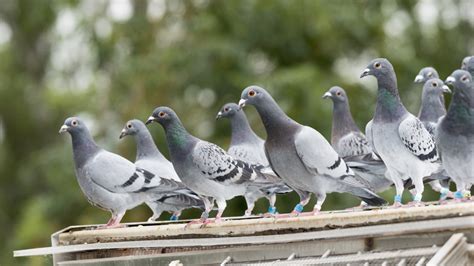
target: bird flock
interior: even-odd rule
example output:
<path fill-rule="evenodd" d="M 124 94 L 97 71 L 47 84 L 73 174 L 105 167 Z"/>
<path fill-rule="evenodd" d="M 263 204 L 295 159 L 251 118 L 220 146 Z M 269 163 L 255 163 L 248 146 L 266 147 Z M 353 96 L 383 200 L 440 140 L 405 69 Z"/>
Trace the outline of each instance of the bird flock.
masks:
<path fill-rule="evenodd" d="M 189 223 L 205 225 L 211 222 L 220 222 L 228 200 L 238 196 L 244 196 L 247 206 L 244 216 L 251 216 L 256 200 L 266 197 L 270 203 L 266 215 L 271 217 L 315 215 L 320 211 L 327 194 L 332 192 L 349 193 L 361 199 L 361 207 L 387 205 L 386 201 L 376 194 L 395 186 L 394 208 L 402 206 L 402 192 L 409 188 L 413 199 L 408 206 L 422 206 L 424 184 L 429 183 L 434 190 L 440 192 L 440 202 L 454 197 L 453 202 L 470 200 L 470 189 L 474 181 L 474 56 L 468 56 L 462 62 L 461 69 L 456 70 L 443 81 L 433 67 L 423 68 L 415 78 L 415 83 L 423 83 L 422 102 L 418 116 L 409 113 L 400 100 L 395 71 L 388 59 L 378 58 L 371 61 L 360 77 L 372 76 L 377 79 L 378 87 L 375 114 L 365 129 L 365 135 L 359 130 L 351 115 L 348 98 L 343 88 L 334 86 L 322 96 L 333 101 L 332 133 L 330 143 L 314 128 L 298 123 L 287 115 L 265 89 L 257 86 L 249 86 L 243 90 L 238 103 L 227 103 L 218 111 L 216 119 L 230 119 L 232 131 L 231 142 L 227 151 L 214 144 L 191 135 L 171 108 L 162 106 L 155 109 L 145 123 L 136 119 L 126 122 L 119 138 L 133 137 L 136 143 L 136 159 L 134 163 L 117 154 L 107 151 L 96 144 L 83 120 L 77 117 L 67 118 L 59 131 L 71 134 L 75 173 L 81 189 L 89 202 L 97 207 L 111 212 L 112 216 L 105 228 L 118 227 L 126 211 L 144 203 L 154 212 L 149 221 L 157 220 L 163 211 L 172 213 L 171 220 L 178 220 L 183 209 L 198 208 L 203 211 L 200 218 Z M 294 191 L 300 196 L 300 201 L 289 214 L 279 214 L 275 206 L 277 195 Z M 170 156 L 170 161 L 159 151 L 146 125 L 157 122 L 163 127 Z M 249 105 L 254 106 L 261 118 L 267 137 L 263 141 L 251 128 L 242 108 Z M 310 212 L 303 212 L 312 194 L 316 195 L 316 203 Z M 453 86 L 453 95 L 447 111 L 443 93 L 452 93 L 447 85 Z M 216 219 L 209 219 L 209 213 L 215 208 L 214 204 L 218 205 Z M 451 192 L 448 185 L 453 181 L 457 191 Z"/>

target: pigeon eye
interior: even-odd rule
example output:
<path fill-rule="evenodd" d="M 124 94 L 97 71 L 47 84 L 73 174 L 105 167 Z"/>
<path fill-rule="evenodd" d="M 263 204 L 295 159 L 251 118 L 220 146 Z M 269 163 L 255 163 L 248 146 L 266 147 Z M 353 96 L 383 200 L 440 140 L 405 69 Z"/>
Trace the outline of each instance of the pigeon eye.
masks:
<path fill-rule="evenodd" d="M 433 87 L 437 87 L 438 84 L 435 82 L 433 82 L 432 85 Z"/>
<path fill-rule="evenodd" d="M 377 62 L 377 63 L 374 64 L 374 67 L 378 69 L 382 68 L 381 67 L 381 64 Z"/>
<path fill-rule="evenodd" d="M 462 82 L 467 82 L 468 81 L 468 77 L 467 76 L 463 76 L 461 79 Z"/>
<path fill-rule="evenodd" d="M 74 119 L 71 123 L 72 126 L 77 126 L 78 124 L 79 123 L 75 120 Z"/>
<path fill-rule="evenodd" d="M 223 110 L 226 112 L 227 112 L 231 109 L 227 107 Z"/>
<path fill-rule="evenodd" d="M 252 97 L 256 95 L 256 92 L 252 90 L 248 92 L 248 94 L 251 98 Z"/>
<path fill-rule="evenodd" d="M 132 127 L 132 125 L 131 124 L 127 124 L 127 128 L 131 129 Z"/>
<path fill-rule="evenodd" d="M 342 94 L 339 90 L 336 94 L 337 96 L 341 96 Z"/>
<path fill-rule="evenodd" d="M 161 112 L 157 115 L 160 117 L 164 117 L 165 116 L 165 112 Z"/>

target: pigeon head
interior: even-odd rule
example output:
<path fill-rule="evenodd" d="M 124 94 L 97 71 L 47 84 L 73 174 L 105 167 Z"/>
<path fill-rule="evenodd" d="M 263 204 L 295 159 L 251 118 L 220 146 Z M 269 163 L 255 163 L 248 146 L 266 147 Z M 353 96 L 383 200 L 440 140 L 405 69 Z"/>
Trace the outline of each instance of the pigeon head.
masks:
<path fill-rule="evenodd" d="M 423 67 L 415 78 L 414 82 L 417 83 L 424 83 L 428 80 L 432 78 L 439 78 L 438 72 L 432 67 Z"/>
<path fill-rule="evenodd" d="M 221 108 L 216 117 L 216 119 L 218 119 L 223 118 L 221 117 L 228 118 L 234 116 L 237 112 L 241 111 L 241 109 L 238 104 L 232 103 L 227 103 Z"/>
<path fill-rule="evenodd" d="M 69 132 L 72 136 L 73 135 L 83 132 L 88 132 L 88 130 L 86 126 L 82 120 L 80 118 L 76 117 L 70 117 L 66 119 L 64 123 L 61 127 L 59 131 L 59 133 Z"/>
<path fill-rule="evenodd" d="M 474 56 L 471 56 L 468 61 L 467 63 L 466 70 L 467 71 L 471 74 L 471 78 L 474 74 Z"/>
<path fill-rule="evenodd" d="M 437 78 L 433 78 L 426 81 L 423 87 L 423 91 L 428 94 L 427 95 L 431 96 L 435 96 L 437 97 L 443 93 L 451 93 L 451 91 L 447 85 L 445 85 L 443 81 Z"/>
<path fill-rule="evenodd" d="M 469 72 L 468 72 L 464 70 L 456 70 L 446 79 L 446 83 L 451 85 L 455 88 L 455 93 L 467 97 L 472 97 L 474 90 L 472 87 L 473 85 L 472 81 L 472 77 Z"/>
<path fill-rule="evenodd" d="M 341 102 L 346 102 L 347 100 L 347 96 L 345 90 L 340 87 L 336 86 L 332 86 L 323 96 L 323 98 L 326 99 L 330 98 L 334 103 Z"/>
<path fill-rule="evenodd" d="M 148 119 L 146 122 L 147 125 L 153 122 L 157 122 L 164 126 L 177 119 L 178 119 L 176 114 L 172 109 L 168 107 L 163 106 L 155 109 L 152 114 Z"/>
<path fill-rule="evenodd" d="M 239 104 L 240 107 L 244 107 L 247 104 L 256 106 L 257 105 L 261 104 L 264 100 L 265 99 L 271 97 L 266 90 L 260 87 L 256 86 L 249 86 L 243 90 Z"/>
<path fill-rule="evenodd" d="M 124 137 L 129 135 L 132 136 L 136 135 L 138 133 L 143 129 L 144 125 L 142 121 L 135 119 L 131 120 L 129 120 L 125 125 L 120 134 L 119 139 L 121 139 Z"/>
<path fill-rule="evenodd" d="M 468 71 L 468 68 L 469 62 L 473 57 L 474 59 L 474 56 L 466 56 L 462 61 L 461 69 L 464 70 Z"/>
<path fill-rule="evenodd" d="M 366 68 L 362 73 L 360 77 L 361 78 L 368 76 L 373 76 L 377 78 L 378 79 L 380 79 L 394 72 L 393 66 L 392 65 L 387 59 L 383 58 L 379 58 L 372 60 Z"/>

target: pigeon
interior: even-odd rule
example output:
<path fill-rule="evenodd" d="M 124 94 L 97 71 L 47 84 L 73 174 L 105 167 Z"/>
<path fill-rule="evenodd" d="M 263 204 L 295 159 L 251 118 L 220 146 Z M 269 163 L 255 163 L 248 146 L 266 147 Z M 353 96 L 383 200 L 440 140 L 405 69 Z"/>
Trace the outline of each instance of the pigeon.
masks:
<path fill-rule="evenodd" d="M 215 119 L 228 118 L 231 122 L 232 133 L 230 146 L 227 153 L 236 159 L 255 165 L 260 165 L 268 169 L 267 173 L 277 177 L 272 171 L 270 167 L 264 151 L 264 140 L 259 137 L 251 128 L 249 124 L 246 116 L 242 109 L 236 103 L 227 103 L 221 108 Z M 268 214 L 276 214 L 276 209 L 275 205 L 276 199 L 276 193 L 281 194 L 291 192 L 291 189 L 289 188 L 281 181 L 266 188 L 265 191 L 261 191 L 263 188 L 251 191 L 244 196 L 248 207 L 245 214 L 246 216 L 250 215 L 255 205 L 255 201 L 262 197 L 266 196 L 270 203 L 268 210 Z"/>
<path fill-rule="evenodd" d="M 425 67 L 423 68 L 422 68 L 415 78 L 414 82 L 423 84 L 428 80 L 434 78 L 439 78 L 439 75 L 435 68 L 431 67 Z"/>
<path fill-rule="evenodd" d="M 423 67 L 415 78 L 414 82 L 417 83 L 425 84 L 427 80 L 434 78 L 438 78 L 439 80 L 439 75 L 437 71 L 432 67 Z M 440 99 L 443 106 L 444 108 L 445 102 L 444 96 L 441 92 L 440 97 Z M 422 103 L 423 101 L 423 93 L 422 95 Z"/>
<path fill-rule="evenodd" d="M 437 78 L 431 78 L 426 81 L 423 87 L 421 108 L 420 109 L 418 117 L 430 134 L 434 139 L 437 124 L 440 118 L 446 114 L 446 112 L 443 93 L 451 93 L 451 90 L 445 85 L 443 81 Z M 444 200 L 447 196 L 451 197 L 451 193 L 449 190 L 449 177 L 442 174 L 437 174 L 431 177 L 436 180 L 428 182 L 434 191 L 440 192 L 440 200 Z"/>
<path fill-rule="evenodd" d="M 454 89 L 452 100 L 446 115 L 438 123 L 436 136 L 437 144 L 442 161 L 443 167 L 455 183 L 457 190 L 454 197 L 459 200 L 465 197 L 470 197 L 470 188 L 474 181 L 474 86 L 472 76 L 467 71 L 461 70 L 456 70 L 446 79 L 446 83 L 453 85 Z"/>
<path fill-rule="evenodd" d="M 338 154 L 342 157 L 359 155 L 363 155 L 373 152 L 366 138 L 359 129 L 354 121 L 350 111 L 349 101 L 345 91 L 340 87 L 334 86 L 322 96 L 325 99 L 331 99 L 333 103 L 333 117 L 332 121 L 331 144 Z"/>
<path fill-rule="evenodd" d="M 147 188 L 147 183 L 155 177 L 153 174 L 143 169 L 136 167 L 133 163 L 118 155 L 107 151 L 101 148 L 96 144 L 84 122 L 80 119 L 76 117 L 71 117 L 66 119 L 59 132 L 61 133 L 68 132 L 71 136 L 76 177 L 83 192 L 90 203 L 95 206 L 108 211 L 113 215 L 105 226 L 106 228 L 121 227 L 120 222 L 126 211 L 135 207 L 143 203 L 146 199 L 143 191 Z"/>
<path fill-rule="evenodd" d="M 436 125 L 439 119 L 446 114 L 446 110 L 443 102 L 441 101 L 443 93 L 451 93 L 451 90 L 445 85 L 443 81 L 438 78 L 431 78 L 426 81 L 423 87 L 422 97 L 422 101 L 418 117 L 432 136 L 434 136 Z"/>
<path fill-rule="evenodd" d="M 394 198 L 394 206 L 400 206 L 402 194 L 404 189 L 403 181 L 411 178 L 414 185 L 416 193 L 413 201 L 413 205 L 420 205 L 424 188 L 423 182 L 423 178 L 441 171 L 440 167 L 439 158 L 433 138 L 420 120 L 416 117 L 408 112 L 400 100 L 398 92 L 396 76 L 393 67 L 387 59 L 379 58 L 373 60 L 361 74 L 361 78 L 370 75 L 376 77 L 378 84 L 378 91 L 376 109 L 373 121 L 371 127 L 371 135 L 374 147 L 377 153 L 385 163 L 387 167 L 387 173 L 394 183 L 396 188 L 396 194 Z"/>
<path fill-rule="evenodd" d="M 463 59 L 461 69 L 467 71 L 472 75 L 470 76 L 474 76 L 474 56 L 468 56 Z"/>
<path fill-rule="evenodd" d="M 139 120 L 135 119 L 127 122 L 120 135 L 120 139 L 126 136 L 133 136 L 136 142 L 137 148 L 135 166 L 141 169 L 145 169 L 155 175 L 154 179 L 150 180 L 154 186 L 160 186 L 160 191 L 152 200 L 144 202 L 153 210 L 153 216 L 148 219 L 149 222 L 154 221 L 159 218 L 163 211 L 169 211 L 173 213 L 170 220 L 178 220 L 182 210 L 189 208 L 197 208 L 204 209 L 204 204 L 197 194 L 186 188 L 179 178 L 174 169 L 172 163 L 168 161 L 158 149 L 150 133 L 144 123 Z"/>
<path fill-rule="evenodd" d="M 174 111 L 168 107 L 158 107 L 153 112 L 146 123 L 158 122 L 164 128 L 172 163 L 178 175 L 186 186 L 199 195 L 204 199 L 205 209 L 201 216 L 200 220 L 192 222 L 206 224 L 211 222 L 208 218 L 209 213 L 215 200 L 218 207 L 218 212 L 214 222 L 220 222 L 223 213 L 227 205 L 225 201 L 241 195 L 245 195 L 250 185 L 255 184 L 272 184 L 275 180 L 261 172 L 258 167 L 242 161 L 235 159 L 218 146 L 214 144 L 200 139 L 191 135 L 187 131 Z"/>
<path fill-rule="evenodd" d="M 290 118 L 285 114 L 267 91 L 259 86 L 250 86 L 243 90 L 239 104 L 242 108 L 247 104 L 254 106 L 260 115 L 268 137 L 265 142 L 265 151 L 273 171 L 290 187 L 297 192 L 300 197 L 300 202 L 295 207 L 292 214 L 300 215 L 304 207 L 309 201 L 311 193 L 316 195 L 316 203 L 311 214 L 317 214 L 320 210 L 328 192 L 345 192 L 355 195 L 370 205 L 375 206 L 386 204 L 384 200 L 368 189 L 365 181 L 356 176 L 323 136 L 313 128 L 301 125 Z"/>

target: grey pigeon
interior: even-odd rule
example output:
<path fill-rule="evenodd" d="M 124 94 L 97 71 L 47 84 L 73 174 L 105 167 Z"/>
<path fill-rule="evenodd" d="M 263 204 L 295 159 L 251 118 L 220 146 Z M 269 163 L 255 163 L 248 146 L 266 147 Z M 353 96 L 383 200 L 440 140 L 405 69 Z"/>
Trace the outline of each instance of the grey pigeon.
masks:
<path fill-rule="evenodd" d="M 454 196 L 459 199 L 469 195 L 470 188 L 474 182 L 474 86 L 472 76 L 467 71 L 459 70 L 455 70 L 446 80 L 446 84 L 452 84 L 454 88 L 454 93 L 446 116 L 442 118 L 438 124 L 436 140 L 444 168 L 448 174 L 456 184 L 457 191 Z"/>
<path fill-rule="evenodd" d="M 363 155 L 373 152 L 366 138 L 359 129 L 354 121 L 350 111 L 349 102 L 346 92 L 340 87 L 334 86 L 323 95 L 323 98 L 332 100 L 333 104 L 333 113 L 331 137 L 331 144 L 338 154 L 342 157 L 359 155 Z"/>
<path fill-rule="evenodd" d="M 450 89 L 445 85 L 443 81 L 437 78 L 431 78 L 426 81 L 423 87 L 421 108 L 418 117 L 428 131 L 434 136 L 434 132 L 439 119 L 446 114 L 446 110 L 443 102 L 441 101 L 443 93 L 451 93 Z"/>
<path fill-rule="evenodd" d="M 267 136 L 265 143 L 265 150 L 272 169 L 284 182 L 298 193 L 301 201 L 295 207 L 293 213 L 298 214 L 302 212 L 303 208 L 309 201 L 311 193 L 315 193 L 317 202 L 313 209 L 312 214 L 319 212 L 327 194 L 331 192 L 346 192 L 359 197 L 370 205 L 383 205 L 385 201 L 367 188 L 366 182 L 355 175 L 324 137 L 317 131 L 310 127 L 301 125 L 290 118 L 285 114 L 267 91 L 257 86 L 250 86 L 243 90 L 239 105 L 243 107 L 247 104 L 255 106 L 261 118 L 266 130 Z"/>
<path fill-rule="evenodd" d="M 434 78 L 439 78 L 439 75 L 435 68 L 431 67 L 425 67 L 421 69 L 415 78 L 414 82 L 423 84 L 428 80 Z"/>
<path fill-rule="evenodd" d="M 164 128 L 172 162 L 175 169 L 184 184 L 193 191 L 204 198 L 205 209 L 199 222 L 208 223 L 208 215 L 213 205 L 208 198 L 215 199 L 218 207 L 218 212 L 216 216 L 216 221 L 219 221 L 226 207 L 226 201 L 237 196 L 243 195 L 247 192 L 248 186 L 259 183 L 272 184 L 274 180 L 260 172 L 258 167 L 249 164 L 235 159 L 218 146 L 209 142 L 198 139 L 187 132 L 177 115 L 171 108 L 165 107 L 157 107 L 147 121 L 147 124 L 155 121 L 161 124 Z"/>
<path fill-rule="evenodd" d="M 474 76 L 474 56 L 468 56 L 464 58 L 462 62 L 462 66 L 461 69 L 467 71 L 472 75 L 470 76 Z"/>
<path fill-rule="evenodd" d="M 150 133 L 144 123 L 139 120 L 134 119 L 127 122 L 120 135 L 120 139 L 126 136 L 133 136 L 136 142 L 137 149 L 135 165 L 139 168 L 144 169 L 154 174 L 156 178 L 149 181 L 155 186 L 160 186 L 160 192 L 155 194 L 153 198 L 145 202 L 153 212 L 153 216 L 148 219 L 148 221 L 153 221 L 159 218 L 162 212 L 167 211 L 174 213 L 169 220 L 178 220 L 182 210 L 189 208 L 204 208 L 204 203 L 196 194 L 184 186 L 175 171 L 172 164 L 162 154 L 157 147 Z"/>
<path fill-rule="evenodd" d="M 437 124 L 440 118 L 446 114 L 443 93 L 451 93 L 450 89 L 445 85 L 443 81 L 437 78 L 431 78 L 426 81 L 423 87 L 421 108 L 420 109 L 418 117 L 430 134 L 434 137 Z M 436 174 L 431 178 L 437 179 L 429 182 L 430 186 L 436 191 L 441 193 L 440 198 L 442 200 L 451 195 L 449 189 L 449 177 L 442 174 Z"/>
<path fill-rule="evenodd" d="M 438 78 L 439 80 L 439 75 L 437 71 L 432 67 L 423 67 L 415 78 L 414 82 L 417 83 L 425 84 L 427 80 L 434 78 Z M 444 109 L 445 102 L 444 95 L 441 93 L 439 96 Z M 423 98 L 424 94 L 422 94 L 422 101 L 423 103 Z"/>
<path fill-rule="evenodd" d="M 155 177 L 152 173 L 137 167 L 133 163 L 118 155 L 107 151 L 99 147 L 94 141 L 89 131 L 83 121 L 76 117 L 72 117 L 66 119 L 59 133 L 68 132 L 71 136 L 76 177 L 83 192 L 90 203 L 97 207 L 111 212 L 113 215 L 105 227 L 115 227 L 120 226 L 120 222 L 126 211 L 135 207 L 143 203 L 146 198 L 142 192 L 147 187 L 147 183 Z"/>
<path fill-rule="evenodd" d="M 419 119 L 408 112 L 401 102 L 398 92 L 396 76 L 393 67 L 387 59 L 381 58 L 373 60 L 361 74 L 361 78 L 370 75 L 375 76 L 378 82 L 378 91 L 376 109 L 373 121 L 371 127 L 373 144 L 377 153 L 385 163 L 387 167 L 387 173 L 394 183 L 396 188 L 396 193 L 394 205 L 401 205 L 401 199 L 404 188 L 403 181 L 411 178 L 415 187 L 416 194 L 413 201 L 417 205 L 421 203 L 424 187 L 423 182 L 423 178 L 431 175 L 440 171 L 440 166 L 434 140 L 422 123 Z"/>
<path fill-rule="evenodd" d="M 234 158 L 251 164 L 258 165 L 268 168 L 267 173 L 276 177 L 270 167 L 264 151 L 264 140 L 259 137 L 251 128 L 244 112 L 236 103 L 227 103 L 221 108 L 216 117 L 216 119 L 225 118 L 229 119 L 231 123 L 231 142 L 227 152 Z M 268 214 L 276 214 L 276 209 L 275 205 L 276 199 L 276 193 L 280 194 L 292 191 L 280 180 L 279 182 L 265 188 L 253 189 L 244 195 L 247 205 L 246 216 L 250 215 L 255 205 L 255 201 L 262 197 L 266 196 L 270 204 L 268 210 Z"/>

